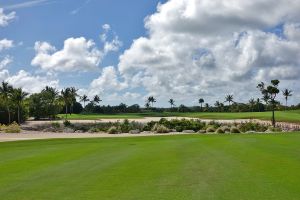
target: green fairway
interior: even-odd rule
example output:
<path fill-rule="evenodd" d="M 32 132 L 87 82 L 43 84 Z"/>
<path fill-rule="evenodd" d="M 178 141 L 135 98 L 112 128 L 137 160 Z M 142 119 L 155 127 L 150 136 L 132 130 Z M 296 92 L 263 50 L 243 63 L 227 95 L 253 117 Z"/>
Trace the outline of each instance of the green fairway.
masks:
<path fill-rule="evenodd" d="M 194 135 L 116 138 L 82 139 L 67 139 L 36 141 L 27 141 L 0 143 L 0 198 L 4 200 L 30 200 L 34 199 L 53 200 L 99 199 L 104 200 L 154 200 L 158 199 L 171 200 L 199 200 L 203 199 L 230 200 L 236 199 L 243 200 L 263 199 L 282 200 L 300 199 L 300 133 L 291 134 L 243 135 Z"/>
<path fill-rule="evenodd" d="M 85 120 L 109 119 L 130 119 L 128 118 L 134 119 L 146 117 L 169 117 L 173 116 L 184 117 L 194 117 L 204 119 L 252 119 L 271 120 L 272 112 L 253 112 L 233 113 L 229 113 L 207 112 L 183 113 L 175 112 L 154 113 L 148 112 L 150 113 L 137 113 L 115 114 L 108 115 L 106 114 L 76 114 L 68 115 L 68 119 Z M 300 123 L 300 110 L 296 110 L 292 111 L 276 111 L 275 115 L 277 121 L 287 122 L 291 122 Z M 65 115 L 60 115 L 61 119 L 65 117 Z"/>

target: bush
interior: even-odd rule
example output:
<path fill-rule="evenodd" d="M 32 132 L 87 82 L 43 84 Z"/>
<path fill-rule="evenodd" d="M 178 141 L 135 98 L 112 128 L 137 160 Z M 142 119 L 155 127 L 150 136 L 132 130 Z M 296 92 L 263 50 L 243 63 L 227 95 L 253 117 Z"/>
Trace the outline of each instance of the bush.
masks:
<path fill-rule="evenodd" d="M 212 127 L 216 129 L 220 127 L 221 125 L 221 124 L 215 121 L 210 121 L 208 124 L 209 127 Z"/>
<path fill-rule="evenodd" d="M 117 128 L 118 127 L 113 126 L 109 128 L 108 131 L 109 134 L 118 134 L 119 132 Z"/>
<path fill-rule="evenodd" d="M 220 134 L 224 134 L 225 132 L 221 127 L 217 129 L 216 132 L 216 133 Z"/>
<path fill-rule="evenodd" d="M 214 127 L 208 127 L 206 130 L 207 133 L 212 133 L 216 131 Z"/>
<path fill-rule="evenodd" d="M 3 131 L 6 133 L 20 133 L 21 131 L 21 129 L 19 125 L 15 122 L 14 122 L 11 124 L 6 126 L 2 126 Z"/>
<path fill-rule="evenodd" d="M 282 129 L 278 127 L 276 127 L 270 126 L 267 130 L 270 132 L 282 132 Z"/>
<path fill-rule="evenodd" d="M 70 121 L 66 120 L 65 119 L 63 123 L 64 125 L 64 126 L 68 127 L 72 125 L 72 123 Z"/>
<path fill-rule="evenodd" d="M 122 133 L 128 133 L 132 128 L 130 123 L 128 119 L 126 119 L 123 121 L 124 122 L 120 124 L 120 129 Z"/>
<path fill-rule="evenodd" d="M 248 122 L 246 123 L 242 123 L 238 125 L 239 130 L 242 132 L 254 131 L 257 132 L 265 132 L 268 128 L 268 127 L 258 123 Z"/>
<path fill-rule="evenodd" d="M 240 133 L 240 130 L 236 127 L 231 127 L 230 132 L 231 133 Z"/>
<path fill-rule="evenodd" d="M 60 123 L 56 122 L 53 122 L 51 125 L 53 128 L 58 129 L 61 127 Z"/>
<path fill-rule="evenodd" d="M 156 123 L 158 124 L 155 124 L 152 130 L 153 132 L 160 133 L 168 133 L 170 131 L 166 126 Z"/>
<path fill-rule="evenodd" d="M 94 127 L 91 128 L 87 131 L 90 133 L 96 133 L 101 131 L 97 128 L 95 127 Z"/>
<path fill-rule="evenodd" d="M 226 126 L 221 126 L 223 127 L 219 127 L 226 133 L 227 132 L 230 132 L 230 127 Z"/>

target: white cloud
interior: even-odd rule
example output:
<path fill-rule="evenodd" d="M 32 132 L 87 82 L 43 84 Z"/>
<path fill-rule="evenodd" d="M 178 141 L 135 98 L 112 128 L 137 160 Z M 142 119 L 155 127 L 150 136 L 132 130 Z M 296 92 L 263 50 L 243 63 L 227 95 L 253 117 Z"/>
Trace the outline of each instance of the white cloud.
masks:
<path fill-rule="evenodd" d="M 83 37 L 75 38 L 69 38 L 64 41 L 64 45 L 62 49 L 58 50 L 48 42 L 36 41 L 34 47 L 36 54 L 31 63 L 33 66 L 37 66 L 47 71 L 57 71 L 61 72 L 78 71 L 88 71 L 97 69 L 99 65 L 107 54 L 111 52 L 117 52 L 122 45 L 122 43 L 119 39 L 117 35 L 114 34 L 112 40 L 107 40 L 110 28 L 109 24 L 105 24 L 103 27 L 104 33 L 100 37 L 103 43 L 103 49 L 99 49 L 96 44 L 93 40 L 89 40 Z"/>
<path fill-rule="evenodd" d="M 0 52 L 3 50 L 8 49 L 14 46 L 13 43 L 13 41 L 11 40 L 6 39 L 2 39 L 1 41 L 0 39 Z"/>
<path fill-rule="evenodd" d="M 128 84 L 120 82 L 118 79 L 118 73 L 113 66 L 109 66 L 104 68 L 103 69 L 101 75 L 96 79 L 93 80 L 90 85 L 90 94 L 94 94 L 93 95 L 103 92 L 107 92 L 120 91 L 126 88 Z"/>
<path fill-rule="evenodd" d="M 5 69 L 4 70 L 0 70 L 0 82 L 4 81 L 5 80 L 9 77 L 9 71 Z"/>
<path fill-rule="evenodd" d="M 95 46 L 94 40 L 88 40 L 83 37 L 78 38 L 70 38 L 65 40 L 63 49 L 56 51 L 56 48 L 50 44 L 46 42 L 36 42 L 35 45 L 36 56 L 34 58 L 31 63 L 34 66 L 38 66 L 46 70 L 63 71 L 61 72 L 68 71 L 77 71 L 81 70 L 86 71 L 96 69 L 100 62 L 104 54 Z"/>
<path fill-rule="evenodd" d="M 110 52 L 117 52 L 122 45 L 122 43 L 119 39 L 118 36 L 114 36 L 116 37 L 111 41 L 106 41 L 104 44 L 104 53 L 106 54 Z"/>
<path fill-rule="evenodd" d="M 299 29 L 300 11 L 300 0 L 280 0 L 275 3 L 270 0 L 238 1 L 232 0 L 171 0 L 164 4 L 159 4 L 157 12 L 145 19 L 145 26 L 149 32 L 149 36 L 136 39 L 131 46 L 120 57 L 118 68 L 121 76 L 130 87 L 144 87 L 149 94 L 154 95 L 164 101 L 171 97 L 178 99 L 184 103 L 191 104 L 191 99 L 203 97 L 212 102 L 218 99 L 223 99 L 226 93 L 232 93 L 236 96 L 236 100 L 247 100 L 251 95 L 258 96 L 259 94 L 255 86 L 260 81 L 268 81 L 272 78 L 281 78 L 283 87 L 298 79 L 295 75 L 299 72 L 300 64 L 300 34 Z M 281 23 L 287 24 L 284 27 L 284 38 L 266 30 L 270 30 Z M 241 88 L 247 88 L 247 96 L 241 92 Z"/>
<path fill-rule="evenodd" d="M 16 9 L 27 8 L 41 5 L 53 3 L 53 0 L 52 2 L 49 0 L 30 0 L 32 1 L 28 1 L 20 3 L 13 4 L 5 6 L 3 7 L 6 9 Z"/>
<path fill-rule="evenodd" d="M 0 70 L 4 68 L 14 60 L 9 56 L 5 56 L 4 59 L 0 60 Z"/>
<path fill-rule="evenodd" d="M 33 93 L 40 92 L 44 87 L 49 86 L 53 87 L 58 88 L 59 82 L 58 80 L 54 80 L 54 79 L 50 77 L 46 77 L 36 76 L 29 73 L 23 70 L 20 70 L 17 74 L 13 75 L 9 75 L 8 71 L 4 70 L 2 73 L 4 74 L 2 78 L 1 76 L 1 70 L 0 73 L 0 80 L 4 80 L 6 81 L 15 87 L 19 87 L 23 88 L 25 92 Z"/>
<path fill-rule="evenodd" d="M 7 26 L 14 18 L 15 20 L 16 14 L 15 12 L 11 12 L 7 14 L 5 14 L 3 8 L 0 8 L 0 27 L 3 26 L 1 27 Z"/>
<path fill-rule="evenodd" d="M 111 29 L 110 25 L 108 24 L 103 24 L 102 26 L 103 30 L 108 31 Z"/>

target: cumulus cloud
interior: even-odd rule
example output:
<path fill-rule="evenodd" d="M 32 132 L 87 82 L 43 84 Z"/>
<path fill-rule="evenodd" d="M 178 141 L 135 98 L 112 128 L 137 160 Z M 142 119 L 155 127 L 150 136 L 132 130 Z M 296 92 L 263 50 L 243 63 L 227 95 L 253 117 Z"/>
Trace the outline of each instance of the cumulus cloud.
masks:
<path fill-rule="evenodd" d="M 270 0 L 238 1 L 232 0 L 218 0 L 214 1 L 206 0 L 171 0 L 163 4 L 158 5 L 157 12 L 145 19 L 145 26 L 149 33 L 147 37 L 137 38 L 127 50 L 121 55 L 118 70 L 125 81 L 131 87 L 144 87 L 148 94 L 155 95 L 164 101 L 171 97 L 179 99 L 184 103 L 191 104 L 190 100 L 202 97 L 207 98 L 211 102 L 221 98 L 227 93 L 234 93 L 237 100 L 248 100 L 249 95 L 259 95 L 255 86 L 260 81 L 268 81 L 272 78 L 278 78 L 283 80 L 283 87 L 298 79 L 295 75 L 299 73 L 300 63 L 300 31 L 299 27 L 300 15 L 300 0 L 280 0 L 275 3 Z M 284 37 L 273 33 L 272 28 L 284 23 L 283 30 Z M 247 95 L 241 94 L 241 88 L 247 88 Z"/>
<path fill-rule="evenodd" d="M 118 73 L 114 67 L 113 66 L 110 66 L 103 68 L 101 75 L 96 79 L 93 80 L 90 85 L 90 93 L 94 95 L 99 93 L 100 92 L 109 92 L 120 91 L 126 88 L 127 86 L 127 84 L 119 81 L 118 78 Z"/>
<path fill-rule="evenodd" d="M 4 59 L 0 60 L 0 70 L 4 68 L 14 60 L 9 56 L 5 56 Z"/>
<path fill-rule="evenodd" d="M 7 49 L 8 49 L 14 46 L 13 43 L 13 41 L 11 40 L 6 39 L 2 39 L 1 41 L 0 39 L 0 51 Z"/>
<path fill-rule="evenodd" d="M 44 87 L 49 86 L 58 88 L 59 82 L 59 81 L 54 79 L 50 77 L 45 76 L 45 77 L 33 75 L 23 70 L 20 70 L 17 74 L 13 75 L 9 75 L 9 73 L 6 69 L 1 72 L 0 70 L 0 81 L 4 80 L 6 81 L 15 87 L 19 87 L 23 88 L 25 92 L 33 93 L 40 92 Z"/>
<path fill-rule="evenodd" d="M 64 72 L 65 71 L 77 71 L 81 70 L 86 71 L 96 68 L 99 64 L 104 54 L 95 46 L 94 40 L 88 40 L 83 37 L 79 38 L 70 38 L 65 40 L 63 48 L 60 50 L 56 51 L 56 48 L 49 43 L 45 42 L 36 42 L 35 45 L 36 56 L 34 58 L 31 63 L 34 66 L 38 66 L 46 70 L 51 70 Z"/>
<path fill-rule="evenodd" d="M 14 18 L 15 20 L 16 14 L 15 12 L 6 13 L 8 14 L 4 13 L 4 12 L 3 8 L 0 8 L 0 27 L 2 27 L 7 26 Z"/>
<path fill-rule="evenodd" d="M 62 49 L 58 50 L 48 42 L 36 41 L 34 47 L 36 54 L 31 63 L 33 66 L 37 66 L 47 71 L 69 72 L 70 71 L 88 71 L 97 69 L 99 65 L 108 53 L 118 51 L 122 44 L 117 35 L 114 34 L 112 39 L 108 41 L 108 35 L 110 30 L 110 26 L 106 23 L 103 27 L 104 33 L 100 36 L 103 43 L 103 49 L 98 48 L 96 44 L 93 40 L 89 40 L 83 37 L 75 38 L 69 38 L 64 41 L 64 45 Z"/>

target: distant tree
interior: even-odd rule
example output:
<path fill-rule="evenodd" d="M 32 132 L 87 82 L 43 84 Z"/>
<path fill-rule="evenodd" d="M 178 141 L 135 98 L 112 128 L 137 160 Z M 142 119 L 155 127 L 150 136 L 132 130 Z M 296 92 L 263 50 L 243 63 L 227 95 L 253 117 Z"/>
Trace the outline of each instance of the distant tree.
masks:
<path fill-rule="evenodd" d="M 71 87 L 70 90 L 70 114 L 74 113 L 73 112 L 74 103 L 76 102 L 76 97 L 78 96 L 77 91 L 78 91 L 75 87 Z"/>
<path fill-rule="evenodd" d="M 98 95 L 95 95 L 93 98 L 93 103 L 98 104 L 102 101 Z"/>
<path fill-rule="evenodd" d="M 257 98 L 256 102 L 257 108 L 259 112 L 261 111 L 260 108 L 261 103 L 259 98 Z"/>
<path fill-rule="evenodd" d="M 11 94 L 13 90 L 13 87 L 6 82 L 3 81 L 0 87 L 0 92 L 1 98 L 6 108 L 8 115 L 8 122 L 10 125 L 11 121 L 11 117 L 10 106 Z"/>
<path fill-rule="evenodd" d="M 227 95 L 225 98 L 225 102 L 228 102 L 229 106 L 231 105 L 231 102 L 233 102 L 233 95 Z"/>
<path fill-rule="evenodd" d="M 256 103 L 254 98 L 251 98 L 249 101 L 249 102 L 251 109 L 252 113 L 255 105 L 255 103 Z"/>
<path fill-rule="evenodd" d="M 218 101 L 216 101 L 215 104 L 214 104 L 218 111 L 220 111 L 221 103 Z"/>
<path fill-rule="evenodd" d="M 65 109 L 66 118 L 67 118 L 68 110 L 68 106 L 70 105 L 72 96 L 71 93 L 70 88 L 66 88 L 66 89 L 61 91 L 61 98 L 64 103 Z"/>
<path fill-rule="evenodd" d="M 288 98 L 292 96 L 292 91 L 288 89 L 286 89 L 282 91 L 283 95 L 285 98 L 286 103 L 286 107 L 285 110 L 287 107 Z"/>
<path fill-rule="evenodd" d="M 275 115 L 275 106 L 279 103 L 275 100 L 277 96 L 277 95 L 280 91 L 279 92 L 278 86 L 280 82 L 279 80 L 271 80 L 271 84 L 267 86 L 266 86 L 264 82 L 261 82 L 257 87 L 261 92 L 263 96 L 264 101 L 265 101 L 271 104 L 272 110 L 272 124 L 274 128 L 276 126 Z"/>
<path fill-rule="evenodd" d="M 39 96 L 40 96 L 43 105 L 42 106 L 43 108 L 39 110 L 43 110 L 44 114 L 50 115 L 49 116 L 49 118 L 53 119 L 57 115 L 59 108 L 60 110 L 61 103 L 59 100 L 59 91 L 52 87 L 46 86 L 41 92 Z"/>
<path fill-rule="evenodd" d="M 174 105 L 175 107 L 175 101 L 172 99 L 171 98 L 168 102 L 170 103 L 171 107 L 172 109 Z"/>
<path fill-rule="evenodd" d="M 85 107 L 85 103 L 89 101 L 88 97 L 86 96 L 88 95 L 84 95 L 80 97 L 80 102 L 83 102 L 84 104 L 84 109 Z"/>
<path fill-rule="evenodd" d="M 204 99 L 202 98 L 201 97 L 198 101 L 201 106 L 201 112 L 202 110 L 202 104 L 204 103 Z"/>
<path fill-rule="evenodd" d="M 181 104 L 178 108 L 178 111 L 181 112 L 187 112 L 188 110 L 188 109 L 185 105 Z"/>
<path fill-rule="evenodd" d="M 25 92 L 20 88 L 16 89 L 13 89 L 13 91 L 11 95 L 12 102 L 16 105 L 17 109 L 17 114 L 18 122 L 20 125 L 21 121 L 20 114 L 20 110 L 22 106 L 23 102 L 26 97 L 27 95 L 28 97 L 28 93 Z"/>
<path fill-rule="evenodd" d="M 205 107 L 206 111 L 210 111 L 209 110 L 210 107 L 208 103 L 205 103 Z"/>
<path fill-rule="evenodd" d="M 150 107 L 150 103 L 148 102 L 145 103 L 145 108 L 149 109 Z"/>
<path fill-rule="evenodd" d="M 147 100 L 150 105 L 151 103 L 152 108 L 153 106 L 153 105 L 156 101 L 156 99 L 152 96 L 148 97 L 148 100 Z"/>

